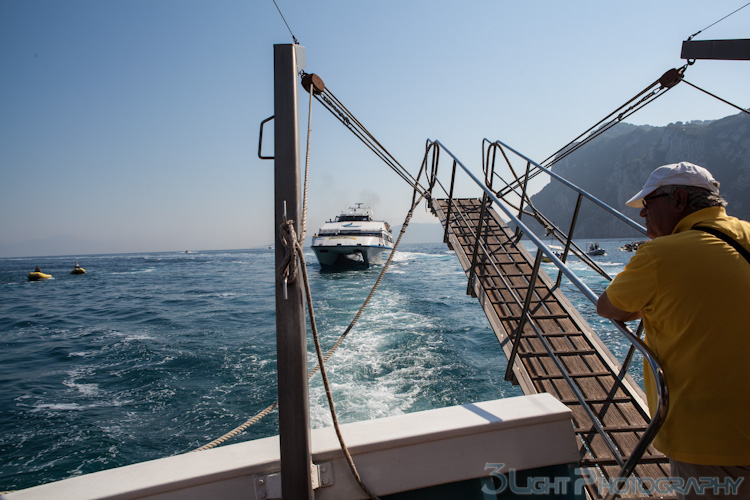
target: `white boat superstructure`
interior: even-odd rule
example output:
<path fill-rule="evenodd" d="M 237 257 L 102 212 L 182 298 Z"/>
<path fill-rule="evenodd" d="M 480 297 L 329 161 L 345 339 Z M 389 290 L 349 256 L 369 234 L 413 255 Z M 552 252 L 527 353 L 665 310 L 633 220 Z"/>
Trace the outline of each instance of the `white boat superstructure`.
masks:
<path fill-rule="evenodd" d="M 323 224 L 313 238 L 312 243 L 312 248 L 321 266 L 345 265 L 350 264 L 368 266 L 384 264 L 394 246 L 394 242 L 391 229 L 387 222 L 374 220 L 372 210 L 358 202 L 356 207 L 351 207 L 334 219 Z"/>

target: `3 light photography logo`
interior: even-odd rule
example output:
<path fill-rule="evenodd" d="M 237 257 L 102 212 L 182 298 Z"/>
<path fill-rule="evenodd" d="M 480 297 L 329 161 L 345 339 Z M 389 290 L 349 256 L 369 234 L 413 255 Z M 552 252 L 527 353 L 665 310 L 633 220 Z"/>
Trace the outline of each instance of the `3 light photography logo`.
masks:
<path fill-rule="evenodd" d="M 606 495 L 613 491 L 619 495 L 654 496 L 672 496 L 676 494 L 720 495 L 736 495 L 743 478 L 698 477 L 685 479 L 676 477 L 654 478 L 631 477 L 624 479 L 608 479 L 601 476 L 591 469 L 585 468 L 574 468 L 571 475 L 559 476 L 530 476 L 526 473 L 512 468 L 505 469 L 505 463 L 486 463 L 485 470 L 492 469 L 489 475 L 493 477 L 496 487 L 492 489 L 485 485 L 481 490 L 488 494 L 498 494 L 509 491 L 517 495 L 565 495 L 569 493 L 582 496 L 587 486 L 594 485 L 601 495 Z"/>

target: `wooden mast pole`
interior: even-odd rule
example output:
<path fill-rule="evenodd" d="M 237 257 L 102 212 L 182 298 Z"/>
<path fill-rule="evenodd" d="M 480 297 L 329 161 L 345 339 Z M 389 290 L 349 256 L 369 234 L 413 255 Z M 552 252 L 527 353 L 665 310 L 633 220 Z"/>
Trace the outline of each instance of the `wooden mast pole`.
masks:
<path fill-rule="evenodd" d="M 292 282 L 276 281 L 277 380 L 278 386 L 281 475 L 282 493 L 284 498 L 314 499 L 311 475 L 311 464 L 306 335 L 303 286 L 301 276 Z M 287 251 L 280 240 L 279 229 L 285 217 L 294 221 L 295 229 L 300 234 L 300 178 L 299 129 L 297 100 L 298 96 L 298 74 L 305 64 L 305 48 L 296 44 L 280 44 L 274 46 L 274 83 L 275 235 L 275 257 L 277 278 Z"/>

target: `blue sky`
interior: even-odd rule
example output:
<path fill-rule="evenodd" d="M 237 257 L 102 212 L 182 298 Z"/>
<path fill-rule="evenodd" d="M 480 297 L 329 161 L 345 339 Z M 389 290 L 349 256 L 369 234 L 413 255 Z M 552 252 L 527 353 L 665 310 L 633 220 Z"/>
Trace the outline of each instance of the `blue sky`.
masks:
<path fill-rule="evenodd" d="M 271 0 L 220 1 L 172 0 L 0 0 L 0 256 L 249 248 L 273 242 L 273 163 L 257 158 L 259 121 L 273 114 L 273 44 L 293 41 Z M 319 74 L 329 88 L 412 173 L 420 167 L 426 138 L 439 139 L 478 173 L 482 138 L 500 139 L 539 162 L 673 67 L 680 67 L 680 42 L 747 2 L 690 0 L 607 2 L 581 1 L 325 1 L 276 0 L 298 41 L 306 47 L 307 71 Z M 378 217 L 400 226 L 409 205 L 411 190 L 316 102 L 311 145 L 310 230 L 356 201 L 370 204 Z M 682 84 L 631 118 L 630 123 L 664 125 L 672 122 L 721 118 L 737 111 Z M 687 80 L 747 108 L 750 61 L 699 61 L 686 73 Z M 702 32 L 696 39 L 748 38 L 750 7 Z M 416 222 L 433 222 L 432 216 L 419 208 Z M 300 124 L 305 127 L 307 103 L 302 102 Z"/>

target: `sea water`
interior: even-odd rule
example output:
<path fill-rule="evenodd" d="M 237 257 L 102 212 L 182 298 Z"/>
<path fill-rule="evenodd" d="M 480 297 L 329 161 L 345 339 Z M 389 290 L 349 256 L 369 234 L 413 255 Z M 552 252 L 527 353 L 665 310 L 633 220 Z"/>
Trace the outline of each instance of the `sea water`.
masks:
<path fill-rule="evenodd" d="M 276 401 L 274 250 L 241 250 L 0 259 L 0 491 L 24 488 L 77 475 L 191 451 L 231 430 Z M 447 406 L 521 395 L 520 388 L 503 381 L 507 361 L 476 299 L 466 295 L 466 277 L 453 254 L 443 244 L 402 245 L 368 308 L 327 365 L 339 420 L 343 423 Z M 324 351 L 345 331 L 374 284 L 382 268 L 333 272 L 322 271 L 311 252 L 306 252 L 315 313 Z M 564 279 L 563 289 L 620 360 L 629 348 L 609 323 L 596 316 L 594 307 Z M 320 378 L 317 374 L 310 384 L 311 426 L 330 426 L 331 418 Z M 621 270 L 632 254 L 616 250 L 625 240 L 600 241 L 608 254 L 595 260 L 612 276 Z M 228 443 L 267 437 L 278 433 L 278 419 L 275 411 Z M 608 282 L 574 258 L 569 263 L 598 295 Z M 29 283 L 26 275 L 38 266 L 53 279 Z M 70 275 L 76 261 L 88 272 L 84 275 Z M 312 369 L 316 360 L 311 340 L 307 362 Z M 640 362 L 635 361 L 631 373 L 640 381 Z M 543 264 L 551 274 L 554 266 Z"/>

